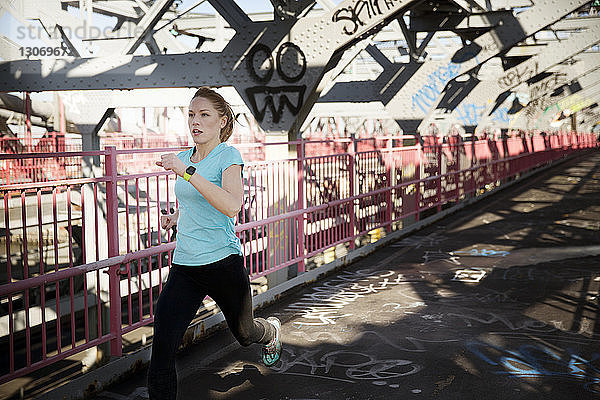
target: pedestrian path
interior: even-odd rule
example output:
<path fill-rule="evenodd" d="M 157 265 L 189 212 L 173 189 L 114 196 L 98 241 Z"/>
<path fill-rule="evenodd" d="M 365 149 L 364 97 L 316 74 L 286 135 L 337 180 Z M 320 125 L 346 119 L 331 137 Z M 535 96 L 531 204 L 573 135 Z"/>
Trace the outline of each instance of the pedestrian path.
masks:
<path fill-rule="evenodd" d="M 394 243 L 329 276 L 303 288 L 258 312 L 260 316 L 277 315 L 282 322 L 284 348 L 280 362 L 269 369 L 260 363 L 260 346 L 239 347 L 229 332 L 222 331 L 181 353 L 178 362 L 180 378 L 179 399 L 511 399 L 600 399 L 600 152 L 575 158 L 532 177 Z M 144 370 L 96 396 L 98 400 L 144 398 Z"/>

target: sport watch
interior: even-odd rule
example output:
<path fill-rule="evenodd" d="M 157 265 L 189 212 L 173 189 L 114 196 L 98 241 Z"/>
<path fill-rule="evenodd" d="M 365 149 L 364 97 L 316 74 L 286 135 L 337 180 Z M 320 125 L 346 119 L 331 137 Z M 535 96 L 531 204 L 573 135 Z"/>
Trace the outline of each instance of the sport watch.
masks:
<path fill-rule="evenodd" d="M 194 166 L 189 166 L 185 171 L 183 175 L 183 179 L 187 181 L 189 181 L 192 175 L 195 173 L 196 169 Z"/>

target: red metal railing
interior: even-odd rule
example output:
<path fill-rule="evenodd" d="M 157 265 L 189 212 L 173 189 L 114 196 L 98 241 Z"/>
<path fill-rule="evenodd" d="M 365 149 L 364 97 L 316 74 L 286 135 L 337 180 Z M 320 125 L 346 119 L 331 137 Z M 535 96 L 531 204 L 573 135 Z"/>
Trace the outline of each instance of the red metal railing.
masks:
<path fill-rule="evenodd" d="M 154 166 L 141 173 L 132 173 L 121 167 L 134 159 L 157 159 L 159 153 L 175 149 L 139 149 L 120 150 L 110 147 L 94 152 L 0 155 L 0 162 L 73 158 L 87 169 L 92 177 L 0 186 L 2 196 L 4 229 L 0 235 L 1 256 L 0 285 L 0 356 L 2 360 L 0 384 L 99 344 L 110 343 L 111 355 L 121 356 L 124 334 L 153 321 L 153 306 L 171 265 L 170 255 L 175 246 L 159 223 L 161 211 L 177 206 L 173 190 L 174 176 Z M 351 250 L 368 234 L 398 229 L 404 218 L 431 209 L 441 209 L 442 205 L 499 185 L 504 180 L 577 151 L 599 146 L 593 135 L 572 133 L 559 136 L 539 136 L 470 142 L 453 141 L 403 147 L 399 138 L 385 138 L 371 148 L 361 148 L 360 142 L 339 139 L 345 150 L 334 154 L 331 147 L 320 147 L 323 153 L 317 153 L 316 142 L 301 141 L 269 144 L 280 147 L 284 156 L 277 160 L 248 162 L 245 166 L 245 203 L 239 215 L 236 230 L 242 243 L 246 266 L 253 279 L 291 265 L 297 265 L 300 272 L 313 267 L 313 258 L 333 248 Z M 290 145 L 296 147 L 295 157 L 288 158 Z"/>
<path fill-rule="evenodd" d="M 0 160 L 0 184 L 10 184 L 53 181 L 59 179 L 79 178 L 83 176 L 81 159 L 77 157 L 63 157 L 59 158 L 10 159 Z M 0 137 L 0 153 L 12 154 L 78 152 L 82 151 L 81 136 L 71 135 L 67 137 L 59 132 L 47 132 L 43 137 L 33 140 L 31 136 L 21 137 Z M 129 136 L 119 132 L 104 132 L 100 138 L 100 150 L 112 145 L 120 150 L 167 148 L 175 148 L 187 145 L 187 138 L 167 136 Z M 242 132 L 237 126 L 229 142 L 240 146 L 244 161 L 265 160 L 263 141 L 243 142 L 253 138 L 263 138 L 254 131 Z M 153 154 L 140 153 L 134 158 L 120 160 L 118 167 L 120 173 L 136 173 L 143 172 L 152 167 L 155 161 Z"/>
<path fill-rule="evenodd" d="M 0 161 L 0 184 L 22 183 L 40 181 L 49 181 L 72 176 L 74 171 L 70 158 L 50 158 L 38 159 L 34 158 L 25 160 L 9 159 Z M 65 142 L 65 137 L 57 132 L 50 132 L 43 137 L 35 140 L 28 137 L 23 140 L 17 137 L 4 137 L 0 138 L 0 152 L 10 154 L 35 153 L 43 153 L 73 151 L 80 151 L 81 147 L 75 147 Z"/>

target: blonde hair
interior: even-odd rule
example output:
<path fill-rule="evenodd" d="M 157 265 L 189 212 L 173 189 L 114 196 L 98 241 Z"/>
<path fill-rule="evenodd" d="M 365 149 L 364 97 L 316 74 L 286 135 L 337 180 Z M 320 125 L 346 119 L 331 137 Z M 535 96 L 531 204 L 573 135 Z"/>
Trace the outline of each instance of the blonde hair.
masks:
<path fill-rule="evenodd" d="M 221 129 L 219 137 L 221 142 L 226 142 L 233 133 L 234 119 L 233 112 L 231 106 L 219 93 L 208 87 L 201 87 L 196 92 L 192 98 L 192 100 L 198 97 L 209 99 L 219 114 L 220 117 L 225 116 L 227 119 L 225 126 Z"/>

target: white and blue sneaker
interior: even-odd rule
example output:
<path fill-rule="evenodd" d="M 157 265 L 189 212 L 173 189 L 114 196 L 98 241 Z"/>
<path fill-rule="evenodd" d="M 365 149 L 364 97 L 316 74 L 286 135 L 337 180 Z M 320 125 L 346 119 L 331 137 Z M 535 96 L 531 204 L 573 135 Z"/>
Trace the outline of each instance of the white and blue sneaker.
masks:
<path fill-rule="evenodd" d="M 262 360 L 265 365 L 269 367 L 275 364 L 279 360 L 281 353 L 282 344 L 281 343 L 280 336 L 281 324 L 278 318 L 274 317 L 268 317 L 266 320 L 271 324 L 272 324 L 275 330 L 275 335 L 272 341 L 264 345 L 262 351 Z"/>

